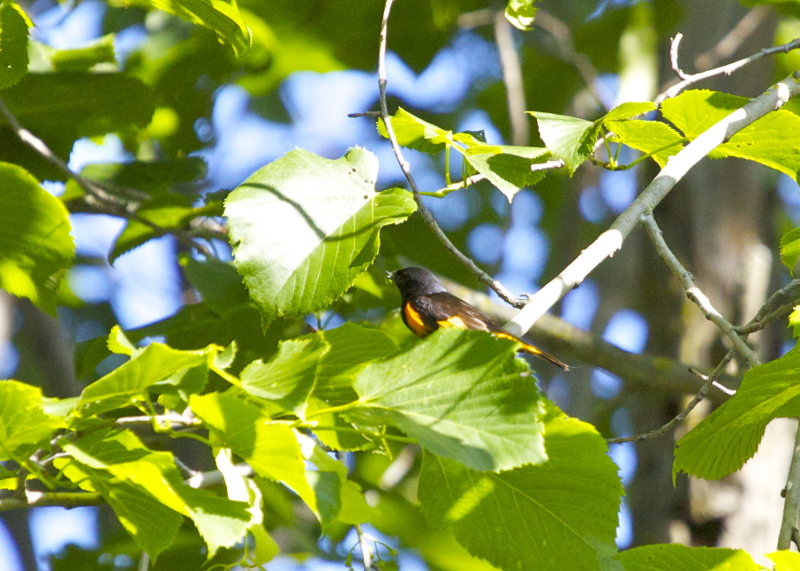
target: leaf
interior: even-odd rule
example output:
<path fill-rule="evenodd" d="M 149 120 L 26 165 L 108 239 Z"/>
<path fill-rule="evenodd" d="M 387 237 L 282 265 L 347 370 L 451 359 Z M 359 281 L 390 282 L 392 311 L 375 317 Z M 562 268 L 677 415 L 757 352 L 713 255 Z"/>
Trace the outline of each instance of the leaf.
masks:
<path fill-rule="evenodd" d="M 186 277 L 193 287 L 198 291 L 209 308 L 221 317 L 230 316 L 233 312 L 249 303 L 249 298 L 247 292 L 242 283 L 241 278 L 231 263 L 212 258 L 200 261 L 190 256 L 183 256 L 180 262 Z"/>
<path fill-rule="evenodd" d="M 328 346 L 315 336 L 309 336 L 301 339 L 286 340 L 280 343 L 277 353 L 266 363 L 261 360 L 251 362 L 240 374 L 241 387 L 250 394 L 277 404 L 287 411 L 292 411 L 303 403 L 308 395 L 314 382 L 318 364 L 328 350 Z"/>
<path fill-rule="evenodd" d="M 114 484 L 127 483 L 140 496 L 144 494 L 150 495 L 163 505 L 192 520 L 208 546 L 211 556 L 221 547 L 231 547 L 243 539 L 250 524 L 250 515 L 247 510 L 247 503 L 220 497 L 207 490 L 194 489 L 184 483 L 170 453 L 149 451 L 131 431 L 122 430 L 109 433 L 95 432 L 63 444 L 63 449 L 81 464 L 95 470 L 100 470 L 112 476 Z"/>
<path fill-rule="evenodd" d="M 70 49 L 50 50 L 48 55 L 53 71 L 86 71 L 101 63 L 116 63 L 114 48 L 115 34 L 107 34 L 78 48 Z"/>
<path fill-rule="evenodd" d="M 211 393 L 203 396 L 193 395 L 190 399 L 190 408 L 200 418 L 217 439 L 245 461 L 260 475 L 285 484 L 301 497 L 313 511 L 317 510 L 316 496 L 306 480 L 304 463 L 300 448 L 294 433 L 286 424 L 272 421 L 261 413 L 258 408 L 227 394 Z"/>
<path fill-rule="evenodd" d="M 571 176 L 587 158 L 591 152 L 598 135 L 600 127 L 598 123 L 563 115 L 558 115 L 549 113 L 529 111 L 528 113 L 536 118 L 540 136 L 547 147 L 555 156 L 564 160 Z"/>
<path fill-rule="evenodd" d="M 452 132 L 445 130 L 414 115 L 402 108 L 398 108 L 396 112 L 390 119 L 397 141 L 401 146 L 415 150 L 432 154 L 440 152 L 448 146 L 455 146 Z M 379 134 L 385 138 L 389 138 L 383 120 L 378 119 L 376 124 Z"/>
<path fill-rule="evenodd" d="M 148 125 L 154 110 L 153 92 L 139 80 L 120 73 L 97 73 L 59 72 L 55 73 L 28 73 L 15 85 L 3 91 L 3 99 L 9 109 L 23 126 L 45 142 L 57 156 L 68 157 L 76 140 L 83 137 L 91 137 L 114 132 L 123 132 Z M 0 159 L 24 166 L 40 179 L 65 180 L 65 174 L 19 140 L 0 115 Z"/>
<path fill-rule="evenodd" d="M 501 471 L 525 464 L 537 464 L 547 460 L 543 445 L 543 399 L 524 361 L 515 358 L 515 344 L 481 332 L 446 329 L 438 331 L 398 356 L 370 364 L 357 375 L 354 387 L 359 396 L 357 409 L 348 414 L 361 413 L 364 422 L 393 424 L 410 436 L 418 439 L 421 446 L 434 453 L 454 459 L 473 469 Z"/>
<path fill-rule="evenodd" d="M 178 350 L 160 343 L 152 343 L 142 350 L 138 350 L 130 360 L 88 386 L 82 391 L 77 410 L 80 416 L 87 417 L 128 405 L 136 400 L 144 397 L 147 388 L 169 377 L 182 370 L 203 365 L 220 349 L 213 345 L 201 350 L 189 351 Z"/>
<path fill-rule="evenodd" d="M 20 6 L 13 2 L 2 2 L 0 6 L 0 91 L 17 83 L 26 74 L 28 67 L 28 29 L 30 25 L 30 21 Z"/>
<path fill-rule="evenodd" d="M 380 330 L 351 323 L 347 323 L 339 327 L 319 332 L 319 336 L 330 346 L 330 350 L 323 355 L 317 370 L 317 381 L 312 394 L 334 406 L 353 401 L 357 398 L 353 385 L 356 374 L 371 362 L 380 359 L 396 352 L 397 347 L 390 337 Z"/>
<path fill-rule="evenodd" d="M 781 237 L 780 246 L 780 256 L 782 262 L 790 271 L 794 275 L 800 255 L 800 227 L 790 230 Z"/>
<path fill-rule="evenodd" d="M 237 56 L 242 56 L 250 49 L 251 41 L 250 31 L 239 12 L 236 0 L 113 0 L 109 2 L 112 6 L 128 8 L 131 4 L 147 9 L 157 9 L 173 14 L 193 23 L 202 25 L 216 32 L 222 39 L 231 44 Z"/>
<path fill-rule="evenodd" d="M 627 120 L 642 114 L 655 110 L 657 107 L 653 102 L 627 102 L 621 104 L 607 112 L 600 120 L 605 124 L 610 121 Z"/>
<path fill-rule="evenodd" d="M 33 446 L 50 439 L 61 424 L 59 420 L 50 416 L 44 412 L 41 389 L 27 384 L 12 380 L 1 380 L 0 385 L 0 461 L 15 459 L 15 453 L 23 446 Z"/>
<path fill-rule="evenodd" d="M 423 511 L 435 529 L 447 524 L 452 525 L 457 539 L 472 554 L 485 559 L 501 569 L 551 569 L 582 571 L 588 569 L 614 569 L 612 559 L 616 552 L 614 541 L 620 498 L 623 492 L 616 467 L 607 455 L 606 444 L 591 425 L 553 412 L 545 422 L 545 445 L 549 460 L 536 466 L 526 466 L 500 473 L 475 472 L 454 461 L 428 454 L 424 454 L 418 494 Z"/>
<path fill-rule="evenodd" d="M 468 147 L 463 153 L 466 161 L 478 172 L 482 174 L 499 190 L 503 193 L 510 202 L 519 190 L 527 186 L 533 185 L 545 176 L 544 171 L 535 172 L 531 170 L 532 166 L 549 156 L 549 151 L 543 148 L 535 147 L 503 146 L 494 146 L 483 145 Z"/>
<path fill-rule="evenodd" d="M 139 485 L 126 481 L 119 481 L 107 472 L 81 464 L 70 458 L 56 458 L 53 465 L 63 472 L 65 476 L 85 489 L 98 492 L 112 509 L 122 525 L 133 538 L 138 546 L 149 555 L 151 559 L 155 559 L 173 543 L 181 523 L 181 516 L 157 500 Z"/>
<path fill-rule="evenodd" d="M 506 19 L 516 28 L 523 31 L 528 31 L 532 27 L 537 9 L 532 5 L 539 0 L 508 0 L 505 12 Z"/>
<path fill-rule="evenodd" d="M 70 232 L 70 224 L 67 210 L 60 201 L 41 188 L 35 178 L 22 168 L 8 163 L 0 163 L 0 225 L 4 229 L 0 238 L 0 287 L 11 294 L 30 299 L 37 307 L 51 314 L 55 312 L 57 291 L 63 273 L 71 264 L 74 257 L 75 247 Z"/>
<path fill-rule="evenodd" d="M 756 564 L 748 553 L 742 550 L 704 547 L 692 547 L 678 544 L 662 545 L 655 544 L 633 548 L 622 552 L 618 555 L 618 559 L 623 563 L 626 571 L 672 571 L 678 569 L 682 571 L 758 571 L 763 568 Z"/>
<path fill-rule="evenodd" d="M 751 457 L 755 454 L 767 424 L 775 418 L 800 416 L 800 385 L 797 381 L 800 370 L 800 348 L 796 347 L 782 357 L 747 371 L 736 394 L 702 421 L 678 442 L 673 467 L 673 477 L 681 471 L 707 479 L 719 479 L 737 470 Z"/>
<path fill-rule="evenodd" d="M 775 571 L 800 571 L 800 554 L 789 550 L 782 550 L 765 555 L 775 563 Z"/>
<path fill-rule="evenodd" d="M 709 90 L 687 90 L 676 97 L 665 100 L 661 105 L 661 111 L 664 119 L 670 122 L 691 141 L 715 124 L 748 102 L 748 98 Z"/>
<path fill-rule="evenodd" d="M 670 156 L 677 154 L 682 148 L 686 139 L 667 124 L 659 121 L 629 120 L 625 121 L 608 121 L 603 124 L 616 135 L 619 142 L 627 146 L 651 155 L 658 165 L 663 168 Z"/>
<path fill-rule="evenodd" d="M 776 110 L 764 116 L 735 134 L 727 142 L 720 145 L 715 149 L 715 154 L 740 158 L 755 161 L 785 174 L 800 182 L 800 155 L 797 151 L 800 146 L 800 116 L 788 110 Z"/>
<path fill-rule="evenodd" d="M 374 183 L 377 172 L 377 160 L 372 154 L 360 148 L 354 148 L 339 160 L 324 159 L 304 150 L 292 151 L 259 170 L 228 196 L 225 209 L 234 251 L 234 262 L 252 297 L 261 310 L 266 323 L 278 315 L 303 315 L 326 307 L 349 288 L 356 276 L 369 266 L 377 254 L 380 241 L 379 232 L 384 225 L 401 223 L 417 208 L 410 192 L 397 188 L 375 193 Z"/>

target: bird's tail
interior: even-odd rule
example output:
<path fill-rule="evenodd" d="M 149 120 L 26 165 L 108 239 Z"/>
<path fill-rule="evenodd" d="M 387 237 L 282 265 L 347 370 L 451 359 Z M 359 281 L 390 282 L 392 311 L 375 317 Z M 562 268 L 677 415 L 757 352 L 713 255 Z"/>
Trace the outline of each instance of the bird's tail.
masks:
<path fill-rule="evenodd" d="M 540 349 L 533 345 L 529 344 L 510 334 L 504 331 L 494 331 L 493 334 L 498 337 L 514 340 L 520 344 L 519 351 L 523 351 L 543 359 L 559 367 L 564 371 L 569 371 L 569 366 L 565 363 L 552 355 Z"/>

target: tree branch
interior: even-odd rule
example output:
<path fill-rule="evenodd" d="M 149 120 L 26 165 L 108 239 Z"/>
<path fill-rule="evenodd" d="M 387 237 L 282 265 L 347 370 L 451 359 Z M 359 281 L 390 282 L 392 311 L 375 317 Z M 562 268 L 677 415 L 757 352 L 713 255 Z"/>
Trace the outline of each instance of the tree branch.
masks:
<path fill-rule="evenodd" d="M 798 423 L 791 463 L 784 492 L 785 500 L 777 546 L 778 550 L 784 550 L 789 549 L 793 538 L 796 537 L 798 530 L 798 509 L 800 506 L 800 423 Z"/>
<path fill-rule="evenodd" d="M 502 299 L 513 305 L 519 301 L 498 281 L 482 270 L 474 261 L 459 250 L 445 234 L 423 202 L 417 185 L 410 170 L 410 166 L 404 156 L 391 123 L 386 92 L 386 87 L 388 82 L 386 74 L 386 56 L 388 33 L 388 22 L 394 0 L 386 0 L 381 25 L 379 40 L 378 77 L 380 108 L 380 117 L 384 124 L 393 152 L 414 196 L 420 214 L 426 224 L 447 250 L 483 283 L 492 288 Z"/>
<path fill-rule="evenodd" d="M 643 213 L 654 209 L 691 168 L 720 144 L 728 140 L 731 136 L 771 111 L 781 108 L 789 99 L 800 93 L 800 72 L 795 72 L 723 119 L 704 132 L 668 161 L 666 165 L 626 210 L 622 212 L 607 230 L 603 233 L 557 276 L 531 297 L 528 303 L 506 326 L 512 334 L 519 335 L 530 329 L 534 322 L 553 306 L 569 291 L 580 284 L 601 262 L 610 257 L 620 249 L 624 241 L 639 222 Z"/>
<path fill-rule="evenodd" d="M 676 34 L 671 45 L 670 54 L 673 69 L 681 80 L 664 91 L 656 97 L 655 103 L 659 104 L 666 99 L 676 96 L 687 87 L 702 80 L 724 74 L 729 75 L 741 68 L 763 57 L 780 53 L 785 53 L 800 48 L 800 38 L 781 45 L 763 49 L 752 55 L 723 66 L 694 74 L 687 74 L 683 72 L 678 64 L 678 48 L 683 34 Z"/>
<path fill-rule="evenodd" d="M 646 211 L 642 217 L 642 223 L 657 252 L 672 272 L 680 281 L 686 292 L 687 297 L 698 306 L 706 318 L 716 325 L 731 341 L 735 349 L 748 363 L 752 367 L 758 366 L 760 361 L 753 351 L 739 334 L 734 326 L 719 313 L 705 294 L 695 283 L 691 273 L 683 266 L 671 250 L 664 239 L 663 235 L 655 220 L 651 211 Z"/>
<path fill-rule="evenodd" d="M 526 106 L 520 59 L 514 44 L 512 27 L 505 16 L 504 9 L 501 3 L 494 12 L 493 28 L 501 66 L 503 80 L 505 87 L 511 133 L 511 140 L 513 145 L 521 146 L 529 144 L 530 130 L 528 119 L 525 114 Z"/>

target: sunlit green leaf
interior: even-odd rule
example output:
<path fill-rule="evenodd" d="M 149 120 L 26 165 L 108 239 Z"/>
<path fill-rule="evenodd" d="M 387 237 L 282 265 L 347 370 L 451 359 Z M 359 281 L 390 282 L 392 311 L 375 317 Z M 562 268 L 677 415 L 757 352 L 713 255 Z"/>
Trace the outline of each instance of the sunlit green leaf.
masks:
<path fill-rule="evenodd" d="M 301 315 L 326 307 L 349 288 L 356 276 L 372 263 L 378 251 L 380 229 L 387 224 L 398 224 L 414 212 L 416 207 L 410 192 L 395 188 L 376 193 L 374 187 L 378 164 L 375 157 L 364 149 L 354 148 L 339 160 L 324 159 L 304 150 L 295 150 L 259 170 L 229 195 L 224 212 L 228 218 L 236 265 L 253 299 L 261 309 L 267 323 L 277 315 Z"/>
<path fill-rule="evenodd" d="M 714 411 L 687 434 L 678 441 L 673 468 L 673 475 L 682 472 L 708 479 L 719 479 L 737 470 L 755 454 L 767 424 L 775 418 L 800 416 L 800 385 L 797 381 L 800 371 L 800 348 L 796 347 L 782 357 L 747 371 L 736 394 Z"/>
<path fill-rule="evenodd" d="M 528 113 L 536 117 L 540 136 L 549 150 L 557 157 L 565 161 L 567 167 L 571 175 L 585 161 L 591 152 L 598 135 L 600 127 L 597 123 L 573 117 L 548 113 L 532 111 Z"/>
<path fill-rule="evenodd" d="M 545 422 L 545 446 L 548 457 L 546 462 L 499 473 L 477 472 L 453 461 L 428 454 L 424 456 L 418 492 L 423 511 L 433 526 L 451 525 L 459 542 L 473 554 L 487 560 L 502 569 L 558 569 L 566 571 L 580 571 L 588 569 L 615 569 L 612 559 L 616 553 L 614 540 L 622 487 L 614 464 L 607 455 L 606 444 L 592 426 L 554 411 Z"/>
<path fill-rule="evenodd" d="M 75 249 L 67 210 L 61 202 L 39 186 L 38 181 L 22 167 L 6 163 L 0 163 L 0 226 L 4 229 L 0 237 L 0 288 L 14 295 L 28 298 L 41 309 L 53 314 L 56 304 L 56 291 L 64 271 L 71 264 Z"/>
<path fill-rule="evenodd" d="M 694 547 L 679 544 L 661 545 L 656 544 L 637 547 L 621 552 L 617 558 L 624 564 L 625 571 L 671 571 L 678 569 L 685 571 L 758 571 L 764 568 L 755 563 L 752 558 L 747 552 L 740 550 L 694 546 Z"/>
<path fill-rule="evenodd" d="M 40 388 L 12 380 L 1 380 L 0 385 L 0 461 L 12 459 L 16 450 L 23 446 L 37 444 L 44 440 L 49 440 L 61 425 L 61 421 L 46 414 L 43 408 L 43 398 Z"/>
<path fill-rule="evenodd" d="M 249 50 L 251 39 L 250 32 L 239 11 L 236 0 L 112 0 L 110 4 L 125 7 L 136 5 L 144 8 L 162 10 L 178 16 L 191 22 L 205 26 L 215 31 L 221 39 L 231 44 L 238 55 L 242 55 Z"/>
<path fill-rule="evenodd" d="M 417 438 L 423 447 L 439 455 L 455 459 L 473 469 L 499 471 L 530 463 L 535 464 L 545 461 L 542 418 L 544 402 L 524 361 L 515 358 L 515 344 L 480 332 L 447 329 L 437 332 L 396 357 L 370 364 L 357 375 L 354 388 L 359 395 L 357 410 L 365 415 L 364 422 L 393 424 L 410 436 Z"/>

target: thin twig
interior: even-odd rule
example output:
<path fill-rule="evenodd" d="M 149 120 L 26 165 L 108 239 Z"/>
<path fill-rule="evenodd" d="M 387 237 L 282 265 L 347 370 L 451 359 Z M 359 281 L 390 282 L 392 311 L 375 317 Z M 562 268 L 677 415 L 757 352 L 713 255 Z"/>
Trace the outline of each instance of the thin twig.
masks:
<path fill-rule="evenodd" d="M 378 77 L 380 108 L 380 117 L 384 124 L 393 152 L 414 196 L 420 214 L 426 224 L 447 250 L 453 255 L 485 284 L 492 288 L 502 299 L 513 305 L 519 302 L 499 281 L 495 280 L 475 264 L 473 260 L 461 252 L 450 240 L 438 224 L 423 202 L 417 185 L 410 170 L 410 166 L 404 156 L 391 123 L 386 93 L 387 80 L 386 71 L 386 56 L 388 32 L 388 22 L 394 0 L 386 0 L 381 25 L 379 40 Z"/>
<path fill-rule="evenodd" d="M 368 542 L 366 535 L 363 531 L 361 525 L 358 524 L 354 526 L 358 537 L 359 548 L 361 552 L 364 571 L 371 571 L 375 568 L 372 557 L 372 550 Z"/>
<path fill-rule="evenodd" d="M 664 167 L 626 210 L 621 213 L 608 229 L 604 232 L 558 275 L 535 294 L 513 320 L 505 325 L 511 333 L 519 336 L 525 333 L 541 315 L 545 313 L 569 291 L 580 284 L 601 262 L 610 257 L 620 249 L 624 241 L 639 222 L 643 213 L 656 207 L 693 166 L 709 154 L 712 150 L 742 129 L 772 111 L 780 108 L 791 98 L 800 93 L 800 72 L 795 72 L 743 106 L 718 122 L 700 135 L 670 159 Z"/>
<path fill-rule="evenodd" d="M 511 140 L 513 145 L 522 146 L 529 143 L 530 135 L 530 128 L 526 114 L 526 105 L 520 58 L 514 43 L 512 27 L 505 16 L 503 7 L 499 5 L 495 12 L 493 22 L 494 34 L 499 56 L 503 80 L 505 88 L 511 133 Z"/>
<path fill-rule="evenodd" d="M 707 395 L 709 391 L 716 383 L 716 379 L 722 372 L 732 357 L 732 352 L 728 352 L 726 355 L 708 376 L 703 375 L 694 369 L 689 370 L 704 380 L 704 383 L 686 407 L 673 418 L 659 428 L 649 432 L 633 436 L 611 438 L 605 440 L 610 444 L 618 444 L 628 442 L 637 442 L 657 437 L 667 433 L 675 426 L 684 420 L 688 415 Z"/>
<path fill-rule="evenodd" d="M 736 330 L 734 326 L 718 312 L 704 292 L 695 283 L 692 275 L 680 262 L 671 250 L 665 240 L 662 233 L 653 216 L 652 211 L 648 210 L 642 215 L 642 223 L 657 252 L 671 271 L 680 280 L 688 298 L 698 306 L 706 318 L 716 325 L 731 341 L 735 349 L 748 363 L 752 367 L 758 366 L 760 361 L 753 351 Z"/>
<path fill-rule="evenodd" d="M 752 55 L 723 66 L 694 74 L 686 74 L 680 70 L 677 60 L 677 51 L 681 36 L 679 33 L 673 40 L 671 51 L 671 56 L 673 68 L 682 80 L 665 90 L 655 98 L 655 103 L 659 104 L 666 99 L 676 96 L 688 86 L 703 80 L 723 74 L 728 75 L 763 57 L 780 53 L 785 53 L 800 48 L 800 38 L 781 45 L 763 49 Z"/>
<path fill-rule="evenodd" d="M 764 328 L 770 323 L 790 313 L 800 298 L 800 279 L 795 279 L 785 286 L 773 293 L 767 301 L 762 306 L 753 318 L 745 325 L 737 327 L 736 330 L 741 334 L 747 334 L 759 331 Z"/>
<path fill-rule="evenodd" d="M 792 538 L 797 535 L 798 527 L 798 509 L 800 506 L 800 422 L 798 424 L 790 467 L 784 492 L 785 500 L 777 546 L 778 550 L 786 550 L 790 548 Z"/>

